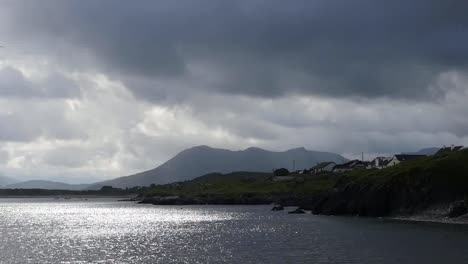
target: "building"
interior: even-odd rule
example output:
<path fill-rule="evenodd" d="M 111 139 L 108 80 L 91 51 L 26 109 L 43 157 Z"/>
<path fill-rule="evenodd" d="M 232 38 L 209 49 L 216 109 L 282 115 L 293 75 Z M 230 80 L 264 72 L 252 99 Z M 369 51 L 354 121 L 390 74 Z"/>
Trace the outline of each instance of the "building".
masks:
<path fill-rule="evenodd" d="M 392 159 L 390 160 L 386 166 L 386 167 L 393 166 L 402 162 L 406 162 L 407 161 L 416 159 L 424 157 L 426 157 L 426 155 L 422 155 L 404 154 L 397 154 L 399 155 L 394 155 Z"/>
<path fill-rule="evenodd" d="M 375 159 L 370 162 L 369 163 L 367 167 L 369 169 L 378 168 L 376 169 L 381 169 L 386 167 L 392 159 L 394 157 L 376 157 Z"/>
<path fill-rule="evenodd" d="M 465 147 L 463 146 L 455 146 L 454 145 L 447 147 L 445 146 L 440 149 L 435 155 L 439 155 L 444 154 L 455 151 L 459 151 L 465 149 Z"/>
<path fill-rule="evenodd" d="M 365 162 L 360 160 L 353 160 L 343 164 L 339 164 L 335 166 L 334 165 L 333 172 L 337 173 L 341 173 L 351 171 L 355 169 L 361 169 L 366 168 L 369 162 Z"/>
<path fill-rule="evenodd" d="M 323 162 L 318 164 L 312 168 L 311 169 L 311 173 L 316 174 L 324 172 L 331 172 L 336 165 L 336 163 L 334 162 Z"/>

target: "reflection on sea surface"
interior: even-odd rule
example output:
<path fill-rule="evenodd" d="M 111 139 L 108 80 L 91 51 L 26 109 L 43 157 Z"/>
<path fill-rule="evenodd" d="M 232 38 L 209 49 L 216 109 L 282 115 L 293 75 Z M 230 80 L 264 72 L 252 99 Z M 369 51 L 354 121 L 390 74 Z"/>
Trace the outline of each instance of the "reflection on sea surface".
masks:
<path fill-rule="evenodd" d="M 235 263 L 468 263 L 468 229 L 464 226 L 432 225 L 388 222 L 377 219 L 370 219 L 305 215 L 289 215 L 283 212 L 271 212 L 269 206 L 155 206 L 113 201 L 108 199 L 78 200 L 57 200 L 45 199 L 0 199 L 0 263 L 218 263 L 222 262 Z"/>

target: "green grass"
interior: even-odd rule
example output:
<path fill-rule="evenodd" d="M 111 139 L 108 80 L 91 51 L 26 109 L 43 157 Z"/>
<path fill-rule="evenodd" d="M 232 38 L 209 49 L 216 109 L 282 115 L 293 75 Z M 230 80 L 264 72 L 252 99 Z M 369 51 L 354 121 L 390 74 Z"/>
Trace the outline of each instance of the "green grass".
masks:
<path fill-rule="evenodd" d="M 415 160 L 402 163 L 395 166 L 379 170 L 357 170 L 347 173 L 342 177 L 341 181 L 352 181 L 364 184 L 366 183 L 378 186 L 385 184 L 402 184 L 411 186 L 416 185 L 432 185 L 436 188 L 441 188 L 457 192 L 463 192 L 468 193 L 468 151 L 464 150 L 440 155 L 421 158 Z"/>
<path fill-rule="evenodd" d="M 191 196 L 209 194 L 224 194 L 229 195 L 252 194 L 310 194 L 328 190 L 333 187 L 336 181 L 333 177 L 323 176 L 299 176 L 300 181 L 277 182 L 273 182 L 271 173 L 236 172 L 228 174 L 209 174 L 195 179 L 191 181 L 162 185 L 158 185 L 150 189 L 146 194 L 148 196 L 168 195 Z"/>

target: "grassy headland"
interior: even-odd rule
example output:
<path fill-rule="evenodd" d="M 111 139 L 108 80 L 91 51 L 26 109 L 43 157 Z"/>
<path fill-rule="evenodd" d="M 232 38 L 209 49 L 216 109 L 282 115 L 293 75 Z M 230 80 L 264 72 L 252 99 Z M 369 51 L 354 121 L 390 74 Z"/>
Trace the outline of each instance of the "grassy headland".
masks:
<path fill-rule="evenodd" d="M 238 172 L 224 175 L 220 174 L 210 174 L 188 181 L 151 187 L 144 193 L 145 201 L 160 204 L 183 203 L 254 203 L 252 204 L 274 202 L 299 205 L 316 213 L 323 214 L 342 214 L 376 216 L 385 216 L 395 214 L 411 214 L 425 209 L 436 204 L 445 204 L 458 200 L 465 199 L 468 195 L 468 150 L 464 150 L 408 161 L 386 169 L 358 170 L 343 174 L 293 175 L 296 179 L 289 181 L 273 181 L 271 173 Z M 180 198 L 160 200 L 160 197 L 176 196 Z"/>
<path fill-rule="evenodd" d="M 227 174 L 214 173 L 203 176 L 190 181 L 181 182 L 163 185 L 158 185 L 150 188 L 146 194 L 148 196 L 157 196 L 176 195 L 183 196 L 206 195 L 217 195 L 221 194 L 230 195 L 257 194 L 265 195 L 306 194 L 312 194 L 328 190 L 333 187 L 336 181 L 336 177 L 330 177 L 327 175 L 313 177 L 297 175 L 296 180 L 281 182 L 276 182 L 272 180 L 272 173 L 235 172 Z"/>

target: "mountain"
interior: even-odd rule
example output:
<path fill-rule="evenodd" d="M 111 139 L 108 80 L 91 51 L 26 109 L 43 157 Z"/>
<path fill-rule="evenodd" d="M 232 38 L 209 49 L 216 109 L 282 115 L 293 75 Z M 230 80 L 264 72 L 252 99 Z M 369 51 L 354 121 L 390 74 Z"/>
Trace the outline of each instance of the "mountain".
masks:
<path fill-rule="evenodd" d="M 415 152 L 405 152 L 401 154 L 421 155 L 426 155 L 430 156 L 435 154 L 440 148 L 434 147 L 430 147 L 432 148 L 425 148 Z"/>
<path fill-rule="evenodd" d="M 81 190 L 85 189 L 90 185 L 88 184 L 69 184 L 57 182 L 40 180 L 30 180 L 32 181 L 18 182 L 20 183 L 10 184 L 5 186 L 2 188 L 9 189 L 39 189 L 60 190 Z"/>
<path fill-rule="evenodd" d="M 8 177 L 2 176 L 0 174 L 0 187 L 4 186 L 5 185 L 11 184 L 17 182 L 16 180 Z"/>
<path fill-rule="evenodd" d="M 157 168 L 132 175 L 101 182 L 91 185 L 89 189 L 98 189 L 104 185 L 122 188 L 137 186 L 148 186 L 152 184 L 162 184 L 193 179 L 199 176 L 214 172 L 221 173 L 228 173 L 238 171 L 265 172 L 271 172 L 275 168 L 285 167 L 291 170 L 295 161 L 295 169 L 301 169 L 313 167 L 319 162 L 328 161 L 333 161 L 337 163 L 343 163 L 347 159 L 337 154 L 326 152 L 310 151 L 303 148 L 297 148 L 282 152 L 273 152 L 258 148 L 250 148 L 239 151 L 233 151 L 225 149 L 218 149 L 205 146 L 197 146 L 183 151 Z"/>

